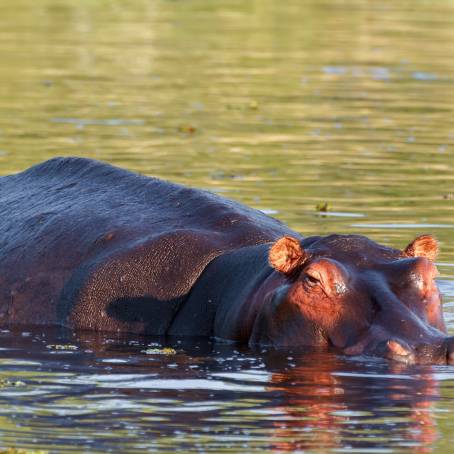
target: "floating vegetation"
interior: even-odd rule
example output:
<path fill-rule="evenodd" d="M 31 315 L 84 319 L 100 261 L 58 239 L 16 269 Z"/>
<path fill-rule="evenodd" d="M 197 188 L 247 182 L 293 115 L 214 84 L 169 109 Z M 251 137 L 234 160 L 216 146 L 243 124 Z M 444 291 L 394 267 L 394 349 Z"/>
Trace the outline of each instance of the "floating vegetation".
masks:
<path fill-rule="evenodd" d="M 18 387 L 25 386 L 25 383 L 19 380 L 16 380 L 12 381 L 8 379 L 4 378 L 0 378 L 0 388 L 14 387 Z M 0 450 L 0 453 L 4 452 Z"/>
<path fill-rule="evenodd" d="M 315 206 L 315 210 L 319 212 L 328 212 L 330 209 L 329 203 L 327 202 L 320 202 Z"/>
<path fill-rule="evenodd" d="M 56 350 L 73 351 L 78 350 L 79 347 L 75 345 L 69 344 L 51 344 L 46 346 L 47 349 Z"/>
<path fill-rule="evenodd" d="M 148 355 L 174 355 L 176 354 L 176 350 L 172 348 L 150 348 L 140 351 Z"/>
<path fill-rule="evenodd" d="M 178 131 L 181 133 L 190 134 L 194 134 L 197 130 L 197 128 L 191 125 L 182 125 L 178 127 Z"/>

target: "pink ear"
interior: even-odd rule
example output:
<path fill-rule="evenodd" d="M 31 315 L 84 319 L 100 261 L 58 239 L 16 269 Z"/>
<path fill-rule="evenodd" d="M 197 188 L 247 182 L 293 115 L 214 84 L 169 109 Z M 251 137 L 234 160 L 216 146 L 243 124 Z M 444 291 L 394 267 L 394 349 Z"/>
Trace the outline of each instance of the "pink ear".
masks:
<path fill-rule="evenodd" d="M 307 253 L 302 248 L 299 241 L 293 237 L 285 236 L 274 243 L 269 252 L 269 264 L 276 270 L 285 274 L 291 274 L 298 266 L 303 264 L 307 259 Z"/>
<path fill-rule="evenodd" d="M 404 251 L 405 255 L 412 257 L 425 257 L 433 261 L 435 260 L 438 254 L 439 250 L 438 242 L 433 236 L 429 235 L 422 235 L 417 237 L 414 241 L 407 246 Z"/>

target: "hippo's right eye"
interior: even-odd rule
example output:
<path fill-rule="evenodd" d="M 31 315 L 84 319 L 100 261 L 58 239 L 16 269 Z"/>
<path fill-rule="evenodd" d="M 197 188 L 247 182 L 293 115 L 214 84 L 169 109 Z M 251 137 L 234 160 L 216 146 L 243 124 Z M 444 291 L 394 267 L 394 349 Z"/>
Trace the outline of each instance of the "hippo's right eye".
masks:
<path fill-rule="evenodd" d="M 310 274 L 306 273 L 304 277 L 304 283 L 310 287 L 313 287 L 319 284 L 320 282 L 318 278 Z"/>

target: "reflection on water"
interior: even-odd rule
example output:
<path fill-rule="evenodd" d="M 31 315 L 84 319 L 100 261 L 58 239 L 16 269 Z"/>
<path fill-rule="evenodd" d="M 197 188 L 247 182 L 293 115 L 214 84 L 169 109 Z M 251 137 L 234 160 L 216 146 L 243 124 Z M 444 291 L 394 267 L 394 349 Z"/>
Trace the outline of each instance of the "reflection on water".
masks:
<path fill-rule="evenodd" d="M 438 265 L 448 327 L 454 334 L 454 153 L 453 107 L 454 103 L 454 3 L 449 0 L 362 1 L 318 0 L 277 2 L 272 0 L 155 0 L 70 1 L 64 0 L 1 0 L 0 5 L 0 174 L 12 173 L 55 155 L 70 154 L 101 159 L 135 170 L 218 192 L 278 217 L 306 235 L 336 232 L 364 234 L 389 245 L 403 248 L 417 233 L 436 233 L 442 249 Z M 190 345 L 171 343 L 177 354 L 144 354 L 151 340 L 98 338 L 82 335 L 60 339 L 50 332 L 2 332 L 0 346 L 0 445 L 32 448 L 140 451 L 144 449 L 257 450 L 288 450 L 382 452 L 397 450 L 450 452 L 453 440 L 452 370 L 447 367 L 400 369 L 381 361 L 353 361 L 318 352 L 255 352 L 201 342 Z M 329 206 L 329 212 L 317 212 L 316 206 Z M 78 349 L 53 348 L 70 344 Z"/>
<path fill-rule="evenodd" d="M 407 449 L 413 452 L 429 452 L 441 435 L 447 412 L 453 409 L 452 386 L 454 371 L 448 366 L 405 367 L 380 360 L 362 358 L 351 360 L 320 351 L 256 351 L 200 341 L 170 340 L 143 338 L 121 338 L 83 333 L 60 333 L 48 330 L 2 332 L 0 413 L 1 443 L 7 446 L 35 447 L 40 446 L 50 450 L 66 448 L 76 452 L 81 449 L 108 450 L 135 452 L 146 449 L 186 448 L 190 446 L 210 451 L 266 450 L 279 452 L 301 450 L 356 450 L 364 452 L 380 449 Z M 146 354 L 142 351 L 151 343 L 157 352 L 165 345 L 173 347 L 175 354 Z M 63 350 L 48 349 L 49 345 L 76 345 L 77 349 Z"/>

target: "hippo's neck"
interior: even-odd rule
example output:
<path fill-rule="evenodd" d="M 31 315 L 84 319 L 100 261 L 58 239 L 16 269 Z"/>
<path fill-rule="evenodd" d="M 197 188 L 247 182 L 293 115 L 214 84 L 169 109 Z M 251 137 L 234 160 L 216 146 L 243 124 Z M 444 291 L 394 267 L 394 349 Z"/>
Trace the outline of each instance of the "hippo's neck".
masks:
<path fill-rule="evenodd" d="M 204 271 L 192 289 L 190 295 L 180 310 L 168 331 L 169 335 L 189 335 L 212 336 L 237 341 L 248 342 L 252 325 L 249 330 L 246 321 L 251 315 L 249 304 L 251 298 L 273 272 L 268 263 L 268 254 L 270 243 L 242 248 L 222 255 L 213 260 Z"/>

